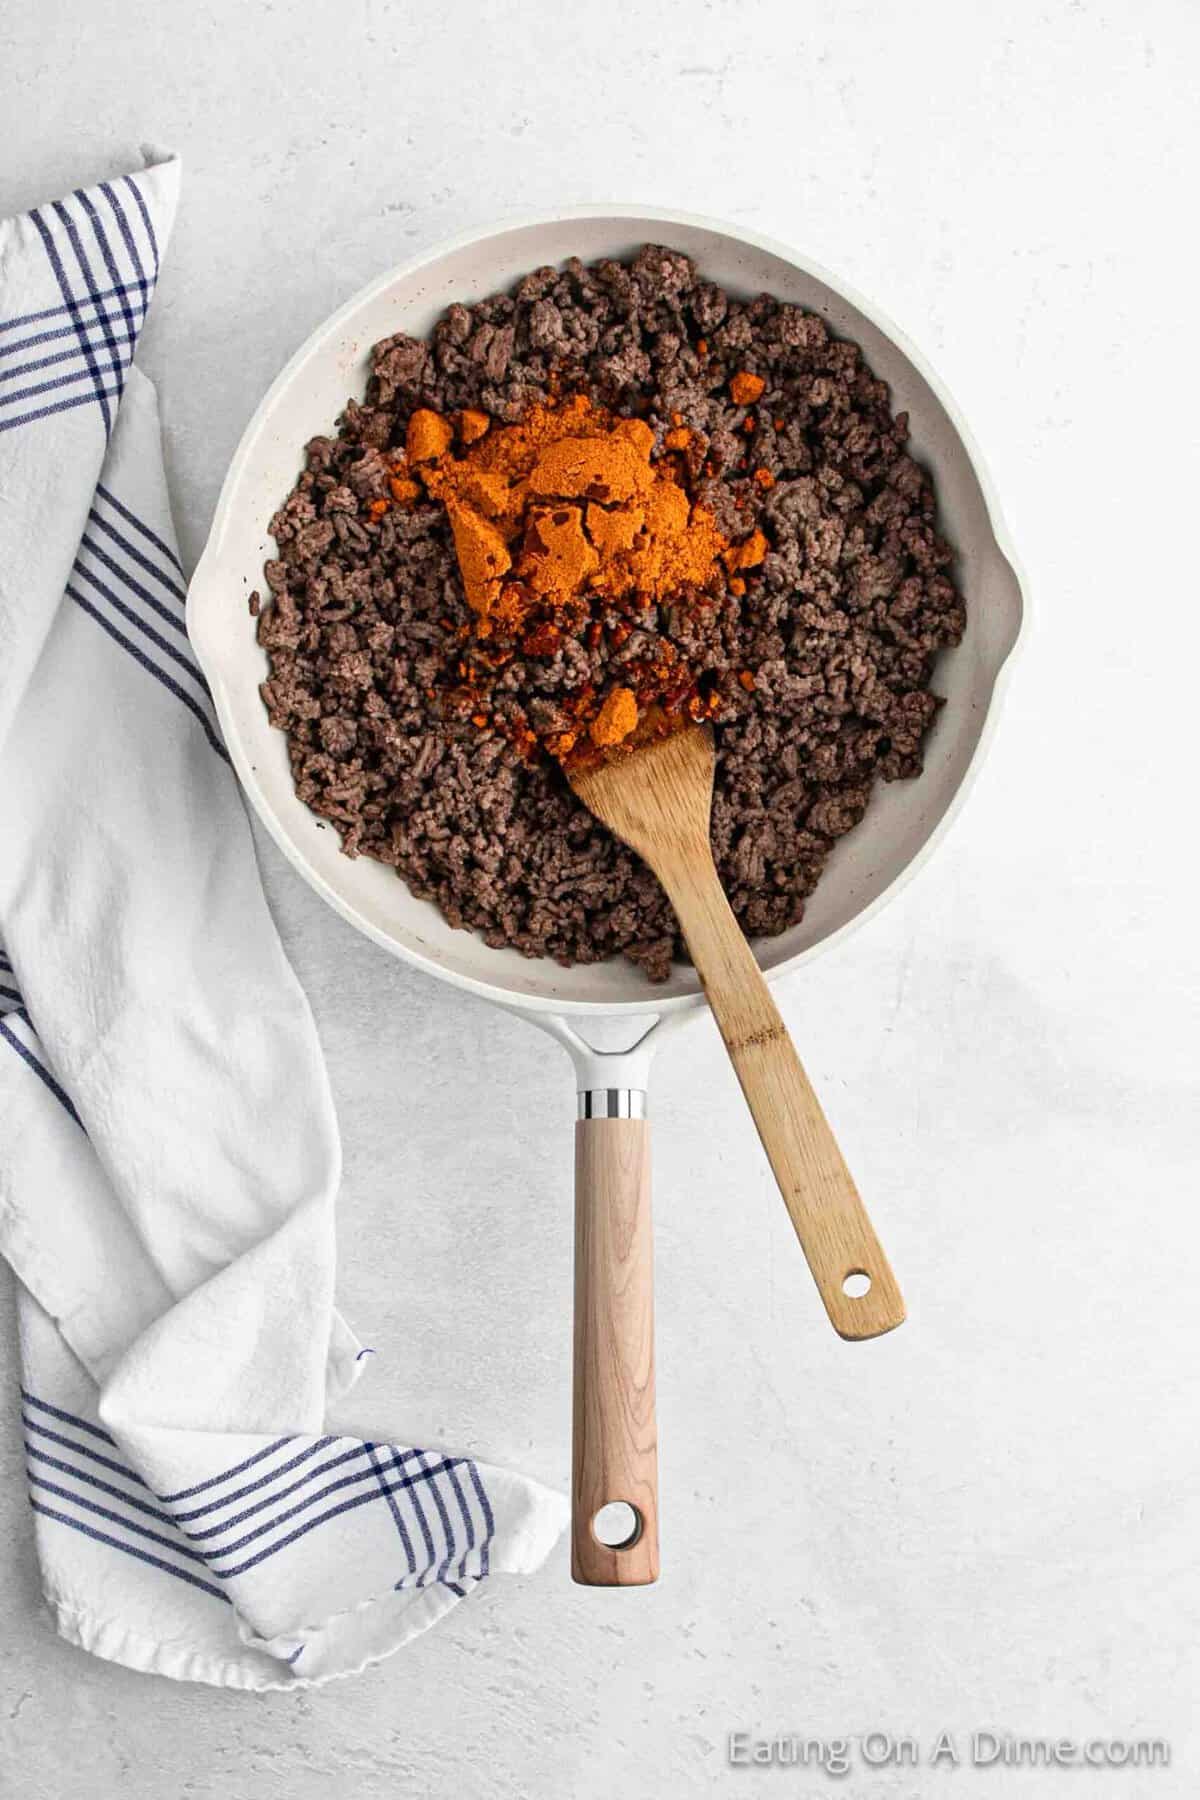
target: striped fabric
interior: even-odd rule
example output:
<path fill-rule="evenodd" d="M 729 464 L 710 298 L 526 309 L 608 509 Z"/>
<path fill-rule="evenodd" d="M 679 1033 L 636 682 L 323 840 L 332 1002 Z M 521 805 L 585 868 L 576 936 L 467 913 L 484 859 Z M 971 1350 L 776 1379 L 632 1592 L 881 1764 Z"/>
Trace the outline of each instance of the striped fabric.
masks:
<path fill-rule="evenodd" d="M 155 1496 L 120 1454 L 114 1438 L 97 1424 L 22 1389 L 22 1415 L 31 1502 L 35 1512 L 152 1565 L 228 1605 L 227 1581 L 269 1561 L 336 1517 L 366 1505 L 385 1507 L 393 1522 L 405 1559 L 393 1587 L 397 1589 L 443 1583 L 461 1597 L 467 1586 L 487 1575 L 496 1521 L 477 1465 L 469 1459 L 332 1436 L 315 1439 L 282 1438 L 239 1463 L 179 1493 Z"/>
<path fill-rule="evenodd" d="M 322 1428 L 369 1358 L 332 1305 L 333 1212 L 340 1166 L 335 1120 L 311 1019 L 265 910 L 246 823 L 206 685 L 186 637 L 185 580 L 166 501 L 154 390 L 132 362 L 174 216 L 179 168 L 168 161 L 0 224 L 0 706 L 0 1228 L 0 1250 L 17 1272 L 26 1471 L 46 1595 L 61 1633 L 94 1653 L 171 1676 L 260 1689 L 320 1682 L 365 1667 L 421 1633 L 492 1573 L 535 1569 L 562 1532 L 565 1505 L 537 1482 L 462 1455 Z"/>
<path fill-rule="evenodd" d="M 182 572 L 174 551 L 103 483 L 99 483 L 65 594 L 194 716 L 214 752 L 228 762 L 206 683 L 188 641 L 184 614 L 186 595 Z"/>
<path fill-rule="evenodd" d="M 22 999 L 16 984 L 16 976 L 10 959 L 0 948 L 0 1020 L 4 1019 L 10 1012 L 24 1016 L 24 1009 Z"/>
<path fill-rule="evenodd" d="M 139 178 L 127 176 L 89 191 L 79 191 L 25 216 L 42 241 L 58 300 L 0 320 L 0 433 L 79 407 L 96 405 L 109 433 L 159 272 L 158 235 Z"/>
<path fill-rule="evenodd" d="M 79 1116 L 69 1096 L 58 1081 L 48 1065 L 15 984 L 16 978 L 6 958 L 0 964 L 0 987 L 3 997 L 0 1001 L 0 1042 L 18 1057 L 43 1085 L 75 1125 L 80 1126 Z"/>

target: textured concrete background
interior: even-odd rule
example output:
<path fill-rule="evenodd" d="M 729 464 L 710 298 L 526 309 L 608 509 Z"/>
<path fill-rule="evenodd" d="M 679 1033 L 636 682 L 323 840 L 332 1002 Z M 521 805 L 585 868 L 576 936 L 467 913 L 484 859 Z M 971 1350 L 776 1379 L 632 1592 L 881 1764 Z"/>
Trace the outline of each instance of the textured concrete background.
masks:
<path fill-rule="evenodd" d="M 877 922 L 779 995 L 906 1287 L 911 1323 L 880 1344 L 843 1347 L 826 1327 L 736 1090 L 707 1022 L 663 1058 L 655 1082 L 664 1571 L 657 1589 L 624 1595 L 573 1590 L 561 1552 L 535 1580 L 495 1584 L 393 1662 L 318 1694 L 254 1698 L 175 1685 L 98 1663 L 55 1641 L 40 1608 L 9 1375 L 0 1413 L 0 1792 L 26 1800 L 432 1795 L 645 1800 L 715 1794 L 1192 1796 L 1200 1779 L 1197 1358 L 1196 759 L 1194 228 L 1198 14 L 1188 0 L 801 5 L 667 0 L 583 9 L 546 0 L 434 7 L 121 1 L 99 10 L 46 0 L 0 21 L 1 211 L 128 166 L 146 141 L 184 155 L 184 204 L 141 358 L 161 389 L 174 498 L 188 558 L 199 552 L 225 463 L 261 390 L 309 329 L 373 274 L 448 233 L 517 209 L 638 198 L 724 215 L 794 242 L 879 301 L 929 354 L 960 401 L 989 459 L 1040 613 L 994 752 L 964 817 L 925 875 Z M 381 1353 L 355 1399 L 365 1428 L 373 1409 L 563 1484 L 567 1480 L 571 1085 L 567 1062 L 528 1027 L 423 980 L 354 936 L 263 846 L 269 896 L 325 1037 L 346 1143 L 341 1286 L 344 1310 Z M 1174 1767 L 1146 1775 L 854 1770 L 847 1779 L 726 1769 L 725 1733 L 756 1731 L 1012 1732 L 1172 1739 Z M 11 1299 L 3 1289 L 0 1343 L 12 1353 Z"/>

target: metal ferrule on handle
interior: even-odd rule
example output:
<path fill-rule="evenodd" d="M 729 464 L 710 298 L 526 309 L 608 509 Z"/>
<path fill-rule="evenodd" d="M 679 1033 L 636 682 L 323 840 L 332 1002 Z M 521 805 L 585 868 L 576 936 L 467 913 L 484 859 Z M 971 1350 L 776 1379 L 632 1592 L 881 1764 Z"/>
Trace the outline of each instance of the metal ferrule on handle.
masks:
<path fill-rule="evenodd" d="M 594 1119 L 644 1119 L 646 1115 L 646 1092 L 640 1089 L 620 1088 L 580 1089 L 577 1104 L 577 1118 L 581 1120 Z"/>

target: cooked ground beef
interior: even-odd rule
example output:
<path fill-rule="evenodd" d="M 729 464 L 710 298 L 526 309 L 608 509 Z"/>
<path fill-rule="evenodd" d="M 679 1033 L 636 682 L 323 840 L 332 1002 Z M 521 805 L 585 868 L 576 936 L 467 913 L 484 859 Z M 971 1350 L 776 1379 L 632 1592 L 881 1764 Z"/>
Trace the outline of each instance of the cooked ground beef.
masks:
<path fill-rule="evenodd" d="M 335 435 L 308 444 L 305 471 L 271 523 L 279 555 L 268 564 L 258 631 L 271 663 L 263 694 L 272 722 L 286 732 L 299 797 L 340 831 L 346 853 L 378 857 L 457 926 L 479 930 L 487 942 L 572 964 L 624 953 L 659 981 L 682 950 L 671 909 L 651 872 L 583 809 L 548 755 L 527 761 L 509 741 L 436 703 L 449 640 L 468 615 L 444 508 L 426 499 L 410 510 L 389 506 L 389 462 L 418 406 L 446 415 L 468 406 L 510 423 L 533 401 L 582 390 L 616 413 L 647 419 L 659 445 L 673 426 L 687 426 L 690 487 L 733 541 L 760 527 L 771 547 L 744 596 L 650 608 L 632 635 L 589 645 L 569 638 L 552 658 L 515 656 L 501 678 L 542 734 L 553 729 L 562 698 L 590 680 L 599 692 L 620 681 L 621 668 L 669 637 L 712 694 L 718 754 L 712 832 L 717 864 L 734 910 L 749 935 L 770 936 L 798 922 L 833 842 L 862 819 L 875 780 L 919 775 L 922 738 L 941 702 L 928 689 L 937 652 L 960 641 L 966 619 L 928 476 L 905 452 L 907 425 L 853 343 L 833 338 L 821 318 L 766 295 L 741 302 L 703 278 L 685 255 L 648 245 L 631 261 L 537 269 L 512 292 L 448 309 L 427 343 L 401 334 L 376 345 L 364 404 L 350 400 Z M 761 397 L 738 405 L 728 384 L 740 372 L 763 377 Z"/>

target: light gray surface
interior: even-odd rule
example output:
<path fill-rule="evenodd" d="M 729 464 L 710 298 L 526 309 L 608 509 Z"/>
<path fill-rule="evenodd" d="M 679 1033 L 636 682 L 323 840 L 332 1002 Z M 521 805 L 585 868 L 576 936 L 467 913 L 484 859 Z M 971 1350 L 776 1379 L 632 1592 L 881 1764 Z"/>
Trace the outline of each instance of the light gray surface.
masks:
<path fill-rule="evenodd" d="M 1198 138 L 1189 98 L 1200 34 L 1189 4 L 1007 5 L 990 25 L 981 8 L 660 4 L 589 11 L 539 2 L 471 8 L 118 4 L 88 11 L 53 0 L 0 21 L 1 212 L 127 165 L 145 140 L 183 152 L 184 204 L 142 356 L 160 386 L 178 520 L 189 559 L 199 550 L 226 458 L 262 388 L 310 327 L 371 274 L 446 233 L 516 208 L 638 197 L 729 216 L 794 242 L 879 300 L 937 363 L 984 446 L 1033 587 L 1039 622 L 973 803 L 932 866 L 883 919 L 780 994 L 906 1288 L 912 1319 L 894 1338 L 850 1349 L 828 1332 L 711 1027 L 700 1024 L 658 1066 L 655 1090 L 664 1577 L 657 1589 L 625 1595 L 573 1590 L 561 1553 L 536 1580 L 498 1583 L 389 1664 L 319 1694 L 249 1698 L 134 1676 L 58 1644 L 41 1615 L 9 1379 L 0 1430 L 0 1792 L 32 1800 L 292 1795 L 629 1796 L 786 1792 L 1192 1795 L 1200 1772 L 1196 1275 L 1198 1271 L 1195 892 L 1194 255 L 1184 217 Z M 354 1402 L 365 1428 L 374 1410 L 560 1483 L 567 1479 L 571 1092 L 567 1063 L 530 1028 L 420 979 L 355 938 L 264 848 L 270 900 L 320 1022 L 344 1125 L 341 1301 L 379 1356 Z M 816 1733 L 998 1729 L 1057 1736 L 1170 1737 L 1175 1766 L 1143 1775 L 855 1770 L 838 1791 L 824 1776 L 726 1770 L 724 1734 L 739 1727 Z"/>

